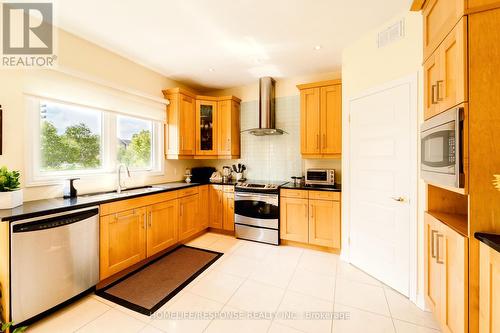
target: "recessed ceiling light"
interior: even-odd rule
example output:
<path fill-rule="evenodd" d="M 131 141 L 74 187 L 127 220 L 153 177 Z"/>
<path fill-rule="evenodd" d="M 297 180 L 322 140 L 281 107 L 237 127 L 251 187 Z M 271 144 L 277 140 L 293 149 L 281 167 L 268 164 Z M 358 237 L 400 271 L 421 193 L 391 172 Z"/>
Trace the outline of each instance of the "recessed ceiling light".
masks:
<path fill-rule="evenodd" d="M 323 47 L 321 45 L 317 45 L 313 48 L 316 50 L 319 50 Z"/>
<path fill-rule="evenodd" d="M 210 68 L 208 69 L 210 72 L 214 72 L 215 71 L 214 68 Z"/>

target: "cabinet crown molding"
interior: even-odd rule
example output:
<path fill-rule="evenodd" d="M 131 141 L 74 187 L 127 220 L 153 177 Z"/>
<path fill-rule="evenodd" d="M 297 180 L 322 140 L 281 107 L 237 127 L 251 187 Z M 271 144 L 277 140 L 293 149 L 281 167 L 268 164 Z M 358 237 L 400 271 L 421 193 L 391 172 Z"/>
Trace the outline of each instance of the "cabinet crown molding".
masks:
<path fill-rule="evenodd" d="M 297 85 L 297 87 L 299 90 L 312 88 L 328 86 L 333 85 L 339 85 L 343 82 L 342 81 L 341 79 L 333 79 L 335 80 L 330 80 L 317 82 L 311 83 L 301 84 Z"/>

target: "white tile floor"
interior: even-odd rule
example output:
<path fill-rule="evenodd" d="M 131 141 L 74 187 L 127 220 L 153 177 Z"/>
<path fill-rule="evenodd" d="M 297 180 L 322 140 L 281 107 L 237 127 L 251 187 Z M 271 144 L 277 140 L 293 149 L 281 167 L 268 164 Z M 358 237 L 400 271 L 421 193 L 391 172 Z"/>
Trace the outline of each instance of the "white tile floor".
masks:
<path fill-rule="evenodd" d="M 228 236 L 206 233 L 188 244 L 192 246 L 224 252 L 223 256 L 151 317 L 139 314 L 94 295 L 89 296 L 33 325 L 27 331 L 31 333 L 56 332 L 99 332 L 116 333 L 138 332 L 142 333 L 207 332 L 258 332 L 281 333 L 328 332 L 437 333 L 437 326 L 430 313 L 421 311 L 406 298 L 354 267 L 339 260 L 338 256 L 321 252 L 286 246 L 276 247 L 238 240 Z"/>

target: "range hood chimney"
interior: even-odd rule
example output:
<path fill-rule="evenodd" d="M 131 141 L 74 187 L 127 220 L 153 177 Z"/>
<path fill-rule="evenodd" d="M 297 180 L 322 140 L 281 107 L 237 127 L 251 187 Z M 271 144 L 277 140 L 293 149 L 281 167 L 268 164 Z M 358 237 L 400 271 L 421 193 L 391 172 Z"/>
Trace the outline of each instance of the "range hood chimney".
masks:
<path fill-rule="evenodd" d="M 276 128 L 275 105 L 275 80 L 270 77 L 263 77 L 259 79 L 259 127 L 254 129 L 246 130 L 251 134 L 256 136 L 277 135 L 281 135 L 287 132 Z"/>

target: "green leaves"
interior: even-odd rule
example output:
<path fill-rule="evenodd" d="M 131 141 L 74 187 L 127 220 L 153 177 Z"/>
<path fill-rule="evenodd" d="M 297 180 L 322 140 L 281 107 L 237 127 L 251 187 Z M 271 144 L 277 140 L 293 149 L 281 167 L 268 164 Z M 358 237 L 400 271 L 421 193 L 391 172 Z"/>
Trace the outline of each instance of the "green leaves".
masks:
<path fill-rule="evenodd" d="M 118 161 L 130 167 L 137 168 L 150 166 L 151 160 L 151 132 L 147 130 L 143 130 L 133 135 L 130 143 L 126 146 L 120 145 L 118 152 Z"/>
<path fill-rule="evenodd" d="M 20 188 L 20 172 L 18 171 L 10 171 L 4 166 L 0 168 L 0 192 L 7 192 L 14 191 Z"/>
<path fill-rule="evenodd" d="M 61 170 L 92 169 L 97 168 L 101 165 L 100 153 L 101 155 L 100 136 L 93 133 L 86 124 L 82 123 L 67 127 L 64 133 L 59 135 L 55 126 L 49 121 L 42 122 L 41 137 L 41 157 L 42 168 L 46 170 Z"/>
<path fill-rule="evenodd" d="M 4 332 L 11 327 L 13 323 L 11 322 L 5 323 L 1 323 L 0 321 L 1 327 L 0 332 Z M 26 331 L 28 327 L 26 326 L 22 327 L 20 327 L 13 330 L 12 333 L 22 333 Z"/>

